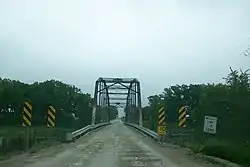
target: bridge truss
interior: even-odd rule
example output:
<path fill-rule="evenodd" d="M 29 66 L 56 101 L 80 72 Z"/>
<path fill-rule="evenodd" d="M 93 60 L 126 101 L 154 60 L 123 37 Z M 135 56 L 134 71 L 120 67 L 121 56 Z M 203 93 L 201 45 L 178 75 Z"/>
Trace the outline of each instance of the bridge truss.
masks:
<path fill-rule="evenodd" d="M 125 116 L 125 121 L 130 123 L 134 123 L 138 124 L 142 126 L 142 118 L 141 99 L 140 82 L 135 78 L 99 78 L 95 83 L 95 88 L 94 95 L 92 119 L 92 125 L 101 122 L 109 122 L 111 118 L 112 107 L 124 108 Z"/>

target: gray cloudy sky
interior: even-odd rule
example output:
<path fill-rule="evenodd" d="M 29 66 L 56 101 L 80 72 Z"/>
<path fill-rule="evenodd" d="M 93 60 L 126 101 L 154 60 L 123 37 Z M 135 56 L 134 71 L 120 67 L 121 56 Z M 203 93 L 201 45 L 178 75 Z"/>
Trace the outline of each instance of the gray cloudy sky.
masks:
<path fill-rule="evenodd" d="M 42 81 L 53 78 L 78 86 L 84 91 L 92 94 L 95 80 L 100 76 L 113 77 L 136 77 L 141 81 L 144 104 L 147 103 L 146 96 L 161 93 L 165 87 L 176 84 L 223 82 L 222 77 L 227 75 L 229 67 L 245 69 L 249 67 L 250 58 L 244 57 L 242 53 L 250 44 L 250 0 L 244 0 L 135 0 L 27 0 L 0 0 L 0 76 L 19 80 L 30 83 L 36 81 Z"/>

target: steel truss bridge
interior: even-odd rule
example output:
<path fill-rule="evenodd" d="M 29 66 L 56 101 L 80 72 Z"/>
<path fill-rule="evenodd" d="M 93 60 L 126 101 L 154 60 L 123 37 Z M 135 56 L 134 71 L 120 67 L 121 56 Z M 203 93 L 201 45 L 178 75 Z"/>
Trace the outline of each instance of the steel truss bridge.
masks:
<path fill-rule="evenodd" d="M 142 126 L 142 118 L 141 97 L 140 82 L 135 78 L 104 78 L 100 77 L 95 83 L 95 88 L 94 95 L 92 119 L 92 124 L 103 122 L 109 122 L 111 118 L 112 107 L 114 106 L 120 108 L 124 108 L 125 116 L 125 122 L 130 123 L 138 124 Z"/>

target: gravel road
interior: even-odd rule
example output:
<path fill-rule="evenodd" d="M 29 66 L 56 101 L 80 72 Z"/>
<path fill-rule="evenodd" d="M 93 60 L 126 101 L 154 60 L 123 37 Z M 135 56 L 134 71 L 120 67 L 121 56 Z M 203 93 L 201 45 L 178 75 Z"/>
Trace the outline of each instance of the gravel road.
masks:
<path fill-rule="evenodd" d="M 195 158 L 189 155 L 187 155 L 185 149 L 162 146 L 154 141 L 142 135 L 129 127 L 126 126 L 119 121 L 115 121 L 109 126 L 105 127 L 98 131 L 90 133 L 73 143 L 65 144 L 45 149 L 35 154 L 26 154 L 15 156 L 7 160 L 0 161 L 0 166 L 3 167 L 216 167 L 218 166 Z"/>

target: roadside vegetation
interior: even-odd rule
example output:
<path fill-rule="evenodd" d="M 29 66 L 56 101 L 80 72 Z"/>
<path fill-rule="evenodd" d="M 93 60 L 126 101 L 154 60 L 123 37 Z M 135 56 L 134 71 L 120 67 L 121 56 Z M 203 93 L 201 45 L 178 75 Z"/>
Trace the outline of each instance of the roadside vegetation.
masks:
<path fill-rule="evenodd" d="M 32 84 L 26 84 L 18 81 L 7 79 L 0 79 L 0 155 L 5 155 L 10 152 L 14 152 L 18 150 L 25 150 L 25 148 L 29 148 L 38 143 L 45 143 L 46 140 L 62 141 L 66 132 L 73 131 L 91 124 L 92 118 L 92 100 L 91 95 L 87 93 L 83 93 L 80 89 L 73 85 L 69 85 L 62 82 L 61 81 L 51 80 L 43 82 L 36 82 Z M 23 106 L 25 101 L 29 101 L 33 107 L 32 112 L 32 124 L 27 135 L 26 127 L 22 127 L 22 114 Z M 47 128 L 48 105 L 52 105 L 56 110 L 56 123 L 55 128 Z M 98 108 L 96 115 L 96 123 L 107 121 L 107 109 Z M 117 118 L 118 111 L 115 107 L 111 107 L 111 119 Z M 29 144 L 27 145 L 27 139 Z"/>
<path fill-rule="evenodd" d="M 248 71 L 234 70 L 230 68 L 230 73 L 224 79 L 226 83 L 210 84 L 201 84 L 179 85 L 171 86 L 165 89 L 161 94 L 148 97 L 149 105 L 143 108 L 143 114 L 144 126 L 145 126 L 155 131 L 157 130 L 157 117 L 158 119 L 157 111 L 162 104 L 165 108 L 167 113 L 167 129 L 169 133 L 177 131 L 190 134 L 188 140 L 183 140 L 179 144 L 187 146 L 191 148 L 196 152 L 201 152 L 205 154 L 222 158 L 240 164 L 250 167 L 250 87 L 249 76 Z M 217 127 L 217 132 L 215 135 L 203 133 L 204 116 L 214 116 L 218 118 Z M 189 118 L 187 119 L 187 128 L 178 128 L 177 124 L 178 122 L 178 110 L 185 105 L 189 106 L 188 111 Z"/>

